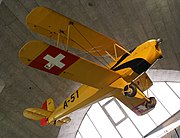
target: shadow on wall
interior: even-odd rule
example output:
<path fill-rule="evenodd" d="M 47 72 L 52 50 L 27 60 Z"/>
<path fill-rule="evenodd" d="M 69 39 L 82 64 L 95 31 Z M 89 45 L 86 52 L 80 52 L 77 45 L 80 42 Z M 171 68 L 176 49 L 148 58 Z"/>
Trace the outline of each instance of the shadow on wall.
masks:
<path fill-rule="evenodd" d="M 5 85 L 4 81 L 0 79 L 0 93 L 1 93 L 5 86 Z"/>

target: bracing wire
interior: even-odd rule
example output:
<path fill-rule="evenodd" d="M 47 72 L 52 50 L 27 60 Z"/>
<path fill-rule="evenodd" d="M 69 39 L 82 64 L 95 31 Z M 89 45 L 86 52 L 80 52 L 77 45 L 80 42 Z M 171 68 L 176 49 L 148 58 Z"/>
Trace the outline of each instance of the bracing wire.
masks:
<path fill-rule="evenodd" d="M 105 57 L 104 59 L 100 53 L 99 53 L 95 47 L 93 47 L 93 45 L 88 41 L 89 40 L 85 38 L 87 37 L 84 37 L 82 33 L 72 24 L 71 24 L 82 37 L 88 42 L 93 49 L 95 49 L 95 50 L 98 54 L 105 62 L 106 64 L 103 63 L 103 62 L 93 55 L 87 50 L 82 46 L 75 41 L 70 38 L 67 39 L 70 39 L 78 45 L 85 51 L 88 53 L 95 59 L 100 63 L 109 69 L 110 67 L 109 63 L 105 60 Z M 60 36 L 61 33 L 64 34 L 66 36 L 66 40 L 68 36 L 63 32 L 62 32 L 56 34 L 59 36 L 58 37 L 58 41 L 56 45 L 57 45 L 57 48 L 59 46 L 59 42 Z M 51 32 L 50 33 L 51 35 L 52 32 L 47 29 L 47 31 Z M 38 26 L 38 27 L 42 28 L 39 26 Z"/>
<path fill-rule="evenodd" d="M 109 68 L 105 65 L 107 64 L 105 64 L 100 60 L 96 57 L 91 54 L 91 53 L 78 43 L 72 39 L 70 37 L 70 40 L 77 44 L 77 45 L 85 51 L 95 59 L 100 63 L 106 67 Z M 66 36 L 61 36 L 64 37 L 66 38 L 67 36 L 63 31 L 62 33 Z"/>
<path fill-rule="evenodd" d="M 97 50 L 88 40 L 74 25 L 72 25 L 81 36 L 86 40 L 89 44 L 96 52 L 103 60 L 108 66 L 107 67 L 104 63 L 103 65 L 105 65 L 108 69 L 109 67 L 108 68 L 109 64 L 106 60 Z M 86 50 L 89 54 L 90 54 L 90 52 Z M 91 54 L 94 58 L 96 56 L 94 56 Z M 98 61 L 99 61 L 99 60 L 98 59 Z M 101 61 L 101 63 L 102 63 L 102 62 Z"/>

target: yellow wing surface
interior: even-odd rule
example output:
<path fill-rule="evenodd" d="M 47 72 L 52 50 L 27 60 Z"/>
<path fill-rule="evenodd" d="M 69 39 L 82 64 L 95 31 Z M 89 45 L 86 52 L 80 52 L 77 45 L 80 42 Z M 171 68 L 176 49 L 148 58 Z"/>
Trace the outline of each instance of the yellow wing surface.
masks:
<path fill-rule="evenodd" d="M 68 52 L 50 45 L 43 42 L 34 40 L 27 43 L 22 47 L 19 53 L 19 57 L 23 63 L 34 68 L 36 68 L 49 73 L 56 75 L 88 85 L 94 87 L 99 88 L 103 88 L 107 86 L 119 78 L 120 76 L 119 74 L 106 68 L 94 63 L 79 57 Z"/>
<path fill-rule="evenodd" d="M 91 54 L 96 56 L 105 55 L 106 51 L 112 55 L 114 55 L 114 45 L 117 44 L 120 46 L 116 41 L 101 34 L 85 26 L 54 11 L 50 9 L 43 7 L 37 7 L 30 12 L 26 19 L 26 22 L 30 29 L 31 30 L 42 35 L 46 36 L 46 37 L 54 39 L 68 45 L 81 50 L 91 53 Z M 122 55 L 126 52 L 122 51 L 124 50 L 118 49 L 117 54 L 118 52 L 118 56 Z"/>

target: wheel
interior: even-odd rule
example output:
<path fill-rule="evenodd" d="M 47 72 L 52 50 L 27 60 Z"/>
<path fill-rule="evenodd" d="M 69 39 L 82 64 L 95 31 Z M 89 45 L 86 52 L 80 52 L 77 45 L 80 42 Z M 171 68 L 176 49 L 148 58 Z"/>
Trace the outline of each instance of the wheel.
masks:
<path fill-rule="evenodd" d="M 130 97 L 134 97 L 136 95 L 137 91 L 137 89 L 135 85 L 131 84 L 130 85 L 126 85 L 124 89 L 124 92 L 125 96 Z"/>
<path fill-rule="evenodd" d="M 147 101 L 145 105 L 147 109 L 148 108 L 154 108 L 157 102 L 155 98 L 154 97 L 150 97 L 149 99 L 150 101 L 149 102 Z"/>

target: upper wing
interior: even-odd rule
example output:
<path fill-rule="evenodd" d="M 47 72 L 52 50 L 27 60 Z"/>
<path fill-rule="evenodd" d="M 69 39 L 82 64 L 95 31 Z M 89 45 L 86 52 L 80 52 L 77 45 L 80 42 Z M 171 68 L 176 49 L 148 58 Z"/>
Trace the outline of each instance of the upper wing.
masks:
<path fill-rule="evenodd" d="M 67 38 L 69 41 L 68 45 L 69 45 L 76 48 L 90 53 L 93 55 L 98 56 L 104 55 L 106 54 L 105 50 L 106 51 L 112 55 L 114 55 L 114 44 L 118 44 L 120 46 L 116 41 L 101 34 L 85 26 L 66 17 L 50 9 L 42 7 L 37 7 L 30 12 L 26 19 L 26 22 L 30 29 L 35 32 L 46 36 L 47 37 L 57 40 L 65 44 L 67 44 Z M 121 49 L 117 49 L 118 56 L 122 55 L 126 52 Z M 69 25 L 69 30 L 68 28 Z M 68 34 L 69 31 L 69 36 Z"/>
<path fill-rule="evenodd" d="M 82 83 L 93 87 L 100 88 L 107 86 L 119 78 L 120 76 L 119 74 L 113 71 L 106 69 L 106 68 L 94 63 L 79 57 L 61 49 L 55 47 L 47 44 L 43 42 L 34 40 L 27 43 L 23 46 L 19 52 L 19 57 L 22 61 L 23 63 L 27 65 L 56 75 Z"/>

